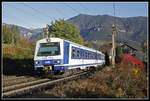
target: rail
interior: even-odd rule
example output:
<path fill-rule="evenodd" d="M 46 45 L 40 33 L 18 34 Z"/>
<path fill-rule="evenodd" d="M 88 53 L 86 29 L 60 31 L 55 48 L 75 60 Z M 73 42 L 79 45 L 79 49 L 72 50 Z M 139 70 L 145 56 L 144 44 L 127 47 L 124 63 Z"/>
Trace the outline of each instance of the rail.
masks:
<path fill-rule="evenodd" d="M 41 83 L 39 79 L 39 81 L 30 82 L 23 84 L 16 85 L 5 87 L 4 86 L 2 94 L 3 98 L 4 98 L 21 95 L 30 93 L 34 91 L 35 90 L 37 90 L 45 88 L 51 85 L 58 84 L 56 83 L 63 82 L 69 80 L 80 78 L 80 77 L 89 73 L 91 72 L 89 71 L 86 71 L 82 72 L 79 74 L 77 74 L 67 77 L 54 80 L 42 79 L 40 80 L 42 81 Z"/>

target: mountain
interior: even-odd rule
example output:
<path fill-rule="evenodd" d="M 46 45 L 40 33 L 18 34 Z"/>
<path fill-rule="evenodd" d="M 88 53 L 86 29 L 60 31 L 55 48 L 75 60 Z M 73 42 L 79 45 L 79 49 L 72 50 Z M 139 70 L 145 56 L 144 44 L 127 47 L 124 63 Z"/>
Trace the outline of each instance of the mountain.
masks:
<path fill-rule="evenodd" d="M 139 17 L 128 17 L 124 18 L 120 17 L 115 17 L 108 15 L 92 15 L 80 14 L 78 15 L 67 20 L 67 21 L 76 25 L 80 30 L 81 35 L 86 41 L 103 40 L 107 41 L 108 39 L 110 42 L 111 38 L 112 29 L 112 25 L 114 22 L 114 18 L 116 23 L 118 32 L 116 36 L 116 40 L 119 41 L 130 41 L 138 44 L 146 40 L 148 35 L 147 34 L 147 17 L 137 16 Z M 33 41 L 37 40 L 42 34 L 43 31 L 42 28 L 32 29 L 25 28 L 17 25 L 14 26 L 18 26 L 22 36 L 26 37 Z M 9 24 L 3 23 L 3 25 L 12 26 L 12 24 Z"/>
<path fill-rule="evenodd" d="M 20 32 L 20 35 L 23 37 L 25 37 L 32 41 L 34 41 L 38 38 L 37 37 L 41 35 L 43 31 L 42 28 L 30 29 L 20 26 L 12 24 L 8 24 L 4 23 L 1 25 L 3 25 L 7 26 L 11 28 L 13 26 L 17 26 Z"/>
<path fill-rule="evenodd" d="M 147 36 L 147 17 L 137 16 L 139 17 L 129 17 L 125 18 L 119 17 L 115 17 L 107 15 L 92 15 L 80 14 L 67 20 L 68 21 L 76 25 L 80 30 L 80 32 L 84 39 L 89 41 L 90 40 L 111 40 L 112 25 L 114 22 L 114 18 L 116 23 L 118 32 L 117 34 L 117 38 L 115 38 L 119 41 L 127 40 L 132 40 L 140 43 L 144 41 L 142 40 L 146 40 Z"/>

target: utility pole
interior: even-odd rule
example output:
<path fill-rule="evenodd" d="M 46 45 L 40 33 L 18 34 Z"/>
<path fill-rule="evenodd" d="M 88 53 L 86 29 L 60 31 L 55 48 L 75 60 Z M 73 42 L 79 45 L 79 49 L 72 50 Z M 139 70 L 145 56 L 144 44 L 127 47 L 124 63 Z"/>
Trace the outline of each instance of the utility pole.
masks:
<path fill-rule="evenodd" d="M 112 65 L 114 69 L 115 67 L 115 58 L 116 54 L 115 47 L 115 41 L 116 29 L 115 25 L 113 23 L 112 28 Z"/>
<path fill-rule="evenodd" d="M 115 67 L 115 58 L 116 54 L 115 45 L 115 39 L 116 31 L 116 27 L 115 14 L 115 4 L 113 2 L 114 14 L 114 24 L 112 26 L 112 65 L 114 69 Z"/>

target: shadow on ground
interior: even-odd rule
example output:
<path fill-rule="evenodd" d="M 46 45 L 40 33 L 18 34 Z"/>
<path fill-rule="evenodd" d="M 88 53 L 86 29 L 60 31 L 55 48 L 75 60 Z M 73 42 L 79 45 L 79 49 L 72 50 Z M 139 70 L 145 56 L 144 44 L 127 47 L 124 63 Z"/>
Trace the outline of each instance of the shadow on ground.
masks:
<path fill-rule="evenodd" d="M 32 75 L 30 76 L 34 75 L 34 63 L 33 59 L 17 59 L 3 58 L 3 64 L 2 68 L 4 76 L 5 75 L 15 75 L 19 76 L 28 75 Z"/>

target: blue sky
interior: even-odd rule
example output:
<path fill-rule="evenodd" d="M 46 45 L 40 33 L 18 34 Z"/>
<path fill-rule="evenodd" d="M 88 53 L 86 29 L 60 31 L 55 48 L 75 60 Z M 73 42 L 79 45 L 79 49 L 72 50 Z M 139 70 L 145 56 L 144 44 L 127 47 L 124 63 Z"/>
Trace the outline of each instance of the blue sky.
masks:
<path fill-rule="evenodd" d="M 3 23 L 14 24 L 22 26 L 28 28 L 38 28 L 45 27 L 46 24 L 49 24 L 56 19 L 68 19 L 75 16 L 79 14 L 99 15 L 106 15 L 104 14 L 112 15 L 113 17 L 114 13 L 113 4 L 112 2 L 71 2 L 73 3 L 67 2 L 23 2 L 2 2 L 2 21 Z M 143 16 L 148 16 L 148 3 L 146 2 L 115 2 L 116 16 L 120 17 L 124 17 Z"/>

